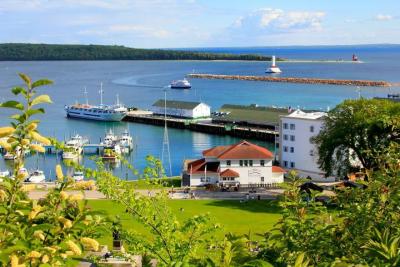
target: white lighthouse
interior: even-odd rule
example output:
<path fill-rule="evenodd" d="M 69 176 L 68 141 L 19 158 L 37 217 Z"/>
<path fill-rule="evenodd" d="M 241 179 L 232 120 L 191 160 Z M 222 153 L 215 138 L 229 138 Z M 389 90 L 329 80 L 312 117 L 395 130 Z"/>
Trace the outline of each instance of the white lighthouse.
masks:
<path fill-rule="evenodd" d="M 276 66 L 276 59 L 274 55 L 272 57 L 272 64 L 268 69 L 267 67 L 266 73 L 280 73 L 282 72 L 279 67 Z"/>

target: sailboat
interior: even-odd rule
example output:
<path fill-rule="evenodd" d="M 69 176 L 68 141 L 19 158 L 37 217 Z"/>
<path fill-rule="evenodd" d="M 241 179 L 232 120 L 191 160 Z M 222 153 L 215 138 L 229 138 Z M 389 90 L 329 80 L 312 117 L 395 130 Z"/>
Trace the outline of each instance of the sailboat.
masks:
<path fill-rule="evenodd" d="M 280 73 L 282 72 L 279 67 L 276 66 L 276 59 L 274 54 L 272 57 L 272 64 L 268 69 L 267 67 L 266 73 Z"/>

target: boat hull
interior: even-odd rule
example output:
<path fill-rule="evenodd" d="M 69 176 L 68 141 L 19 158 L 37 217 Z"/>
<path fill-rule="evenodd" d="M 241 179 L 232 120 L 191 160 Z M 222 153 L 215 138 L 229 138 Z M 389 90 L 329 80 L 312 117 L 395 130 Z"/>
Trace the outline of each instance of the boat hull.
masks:
<path fill-rule="evenodd" d="M 171 84 L 171 89 L 191 89 L 191 86 L 172 86 Z"/>
<path fill-rule="evenodd" d="M 99 115 L 97 114 L 93 114 L 81 112 L 75 112 L 67 111 L 67 117 L 74 118 L 85 119 L 89 120 L 106 121 L 120 121 L 127 115 L 122 113 L 106 114 Z"/>

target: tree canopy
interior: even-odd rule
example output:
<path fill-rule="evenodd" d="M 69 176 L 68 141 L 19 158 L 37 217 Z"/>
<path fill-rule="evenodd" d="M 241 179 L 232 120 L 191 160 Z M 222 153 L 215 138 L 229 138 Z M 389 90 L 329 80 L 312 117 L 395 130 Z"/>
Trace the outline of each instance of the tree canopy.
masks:
<path fill-rule="evenodd" d="M 251 54 L 245 55 L 241 55 L 221 53 L 215 53 L 188 51 L 153 49 L 140 49 L 114 45 L 83 45 L 49 44 L 8 43 L 4 44 L 0 44 L 0 61 L 16 61 L 51 60 L 241 60 L 268 61 L 272 58 L 266 56 Z"/>
<path fill-rule="evenodd" d="M 400 144 L 400 103 L 385 100 L 371 99 L 360 99 L 356 100 L 347 100 L 340 104 L 328 113 L 325 119 L 323 128 L 319 134 L 314 140 L 319 152 L 319 158 L 318 162 L 321 168 L 329 175 L 334 174 L 339 175 L 343 175 L 347 173 L 355 162 L 360 163 L 363 168 L 370 170 L 377 169 L 380 163 L 379 158 L 382 152 L 392 143 Z"/>

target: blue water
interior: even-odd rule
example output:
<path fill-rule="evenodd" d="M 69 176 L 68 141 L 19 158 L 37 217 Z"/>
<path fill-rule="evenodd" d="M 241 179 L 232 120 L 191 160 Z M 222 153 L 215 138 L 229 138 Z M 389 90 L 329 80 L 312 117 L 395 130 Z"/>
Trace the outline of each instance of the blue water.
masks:
<path fill-rule="evenodd" d="M 179 79 L 189 72 L 224 74 L 265 75 L 264 71 L 268 63 L 263 62 L 195 61 L 56 61 L 52 62 L 0 62 L 0 101 L 11 98 L 10 88 L 21 83 L 16 73 L 21 72 L 29 74 L 35 79 L 45 77 L 54 81 L 56 85 L 40 89 L 52 97 L 54 104 L 46 107 L 47 113 L 41 117 L 42 121 L 40 128 L 43 134 L 54 136 L 61 140 L 67 139 L 71 134 L 78 133 L 87 137 L 94 143 L 98 143 L 107 129 L 112 128 L 117 134 L 128 128 L 136 140 L 136 149 L 127 159 L 140 170 L 145 166 L 144 156 L 151 154 L 160 157 L 162 149 L 163 127 L 131 123 L 108 123 L 69 119 L 65 118 L 64 105 L 79 101 L 84 101 L 83 88 L 87 87 L 90 103 L 100 102 L 98 93 L 100 81 L 104 84 L 105 102 L 111 103 L 115 101 L 115 95 L 119 94 L 121 101 L 131 108 L 133 106 L 146 109 L 159 98 L 163 98 L 163 86 L 168 85 L 171 80 Z M 246 81 L 200 80 L 192 79 L 192 90 L 168 90 L 168 99 L 174 99 L 207 102 L 214 110 L 225 104 L 250 104 L 299 107 L 325 110 L 333 107 L 345 99 L 359 97 L 356 88 L 344 86 L 292 84 L 282 83 L 270 83 Z M 255 53 L 267 55 L 274 54 L 284 58 L 308 60 L 325 60 L 350 59 L 355 52 L 364 63 L 359 64 L 345 63 L 279 63 L 283 72 L 282 76 L 299 77 L 384 80 L 398 83 L 400 79 L 398 75 L 400 68 L 400 47 L 330 47 L 306 48 L 248 48 L 202 49 L 206 51 L 237 53 Z M 169 128 L 172 168 L 173 174 L 178 175 L 181 170 L 183 159 L 200 157 L 201 151 L 216 145 L 230 144 L 240 139 L 229 137 L 217 136 Z M 52 154 L 39 157 L 29 157 L 27 164 L 28 168 L 40 167 L 45 170 L 47 176 L 53 176 L 52 165 L 61 160 Z M 362 97 L 385 96 L 389 93 L 400 93 L 400 87 L 389 88 L 361 88 Z M 122 177 L 133 177 L 124 167 L 113 166 L 116 174 Z M 1 125 L 8 124 L 10 112 L 3 109 L 0 112 Z M 82 159 L 85 166 L 93 166 L 93 162 L 87 156 Z M 273 150 L 273 145 L 260 141 L 255 142 Z M 0 170 L 11 166 L 0 160 Z"/>

